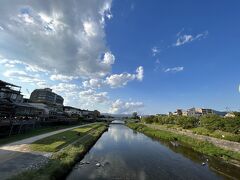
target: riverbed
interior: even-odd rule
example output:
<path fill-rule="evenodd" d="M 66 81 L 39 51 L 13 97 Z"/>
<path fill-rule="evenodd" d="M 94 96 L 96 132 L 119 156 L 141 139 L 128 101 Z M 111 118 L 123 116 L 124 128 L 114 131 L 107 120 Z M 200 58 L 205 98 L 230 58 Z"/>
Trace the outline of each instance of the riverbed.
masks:
<path fill-rule="evenodd" d="M 146 180 L 169 179 L 205 179 L 240 179 L 240 168 L 227 164 L 218 159 L 211 158 L 196 152 L 187 147 L 171 142 L 156 141 L 140 133 L 136 132 L 115 120 L 115 122 L 111 124 L 109 128 L 85 156 L 83 160 L 77 164 L 67 178 L 69 180 L 81 179 L 88 180 L 86 179 L 123 180 Z"/>

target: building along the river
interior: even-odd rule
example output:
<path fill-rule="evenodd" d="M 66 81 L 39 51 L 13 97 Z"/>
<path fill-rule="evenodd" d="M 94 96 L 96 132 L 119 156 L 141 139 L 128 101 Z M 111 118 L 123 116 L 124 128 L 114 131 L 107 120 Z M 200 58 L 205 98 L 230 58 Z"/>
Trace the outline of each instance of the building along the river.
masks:
<path fill-rule="evenodd" d="M 59 95 L 53 92 L 52 89 L 48 88 L 43 88 L 45 89 L 36 89 L 31 93 L 30 97 L 30 101 L 34 103 L 42 103 L 46 104 L 53 105 L 63 106 L 64 98 Z"/>
<path fill-rule="evenodd" d="M 23 99 L 23 95 L 21 93 L 21 87 L 19 86 L 14 85 L 10 83 L 0 80 L 0 117 L 11 117 L 15 112 L 15 103 L 22 103 Z"/>

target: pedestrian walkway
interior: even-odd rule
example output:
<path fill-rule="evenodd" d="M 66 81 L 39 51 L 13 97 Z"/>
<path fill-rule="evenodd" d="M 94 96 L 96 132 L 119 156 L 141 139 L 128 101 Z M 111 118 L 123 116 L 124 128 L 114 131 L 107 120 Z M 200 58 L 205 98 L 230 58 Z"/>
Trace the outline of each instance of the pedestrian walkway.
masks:
<path fill-rule="evenodd" d="M 36 136 L 25 139 L 11 143 L 1 146 L 0 147 L 0 174 L 1 180 L 6 179 L 12 176 L 13 175 L 18 173 L 25 169 L 40 165 L 47 162 L 48 159 L 51 155 L 51 153 L 43 152 L 34 152 L 29 148 L 29 144 L 30 144 L 41 139 L 54 135 L 62 132 L 74 129 L 79 127 L 83 127 L 88 125 L 90 124 L 84 124 L 86 125 L 81 125 L 63 129 L 51 132 Z"/>

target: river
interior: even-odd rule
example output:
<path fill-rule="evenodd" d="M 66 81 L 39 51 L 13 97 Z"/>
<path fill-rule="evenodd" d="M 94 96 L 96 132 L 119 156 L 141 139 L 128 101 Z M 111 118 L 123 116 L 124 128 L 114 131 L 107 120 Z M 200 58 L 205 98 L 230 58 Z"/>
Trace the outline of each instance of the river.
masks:
<path fill-rule="evenodd" d="M 113 123 L 92 148 L 85 156 L 83 160 L 77 164 L 67 178 L 69 180 L 74 180 L 81 179 L 86 180 L 90 179 L 117 180 L 147 180 L 170 179 L 199 179 L 204 180 L 209 179 L 240 179 L 240 169 L 224 163 L 219 160 L 211 158 L 195 152 L 189 148 L 182 146 L 174 146 L 169 142 L 156 141 L 140 133 L 134 131 L 122 124 L 115 124 Z M 204 161 L 205 165 L 202 164 Z"/>

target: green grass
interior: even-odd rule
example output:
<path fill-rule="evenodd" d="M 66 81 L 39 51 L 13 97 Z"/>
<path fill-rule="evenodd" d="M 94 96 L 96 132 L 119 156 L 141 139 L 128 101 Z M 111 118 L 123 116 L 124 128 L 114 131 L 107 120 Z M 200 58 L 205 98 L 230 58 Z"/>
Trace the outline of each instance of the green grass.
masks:
<path fill-rule="evenodd" d="M 10 143 L 21 140 L 35 136 L 50 132 L 66 128 L 68 128 L 73 127 L 78 125 L 60 125 L 58 126 L 43 127 L 27 131 L 26 133 L 22 134 L 13 135 L 9 137 L 5 137 L 1 139 L 0 140 L 0 145 L 2 145 Z"/>
<path fill-rule="evenodd" d="M 191 131 L 196 134 L 209 136 L 212 137 L 216 138 L 221 139 L 227 140 L 235 142 L 240 142 L 240 134 L 235 134 L 228 132 L 226 132 L 218 130 L 212 131 L 207 129 L 203 127 L 196 127 L 198 128 L 186 129 L 190 131 Z M 159 124 L 155 124 L 158 126 L 165 128 L 167 128 L 179 130 L 182 130 L 185 129 L 180 126 L 175 124 L 165 124 L 161 125 Z"/>
<path fill-rule="evenodd" d="M 92 124 L 87 126 L 81 127 L 79 127 L 75 129 L 70 130 L 60 133 L 44 138 L 35 142 L 30 145 L 31 150 L 36 151 L 51 152 L 55 152 L 66 146 L 75 141 L 86 134 L 89 131 L 100 126 L 99 122 L 98 124 Z"/>
<path fill-rule="evenodd" d="M 187 136 L 181 135 L 167 131 L 153 129 L 146 126 L 142 124 L 132 123 L 128 123 L 127 126 L 146 135 L 156 139 L 160 139 L 164 140 L 171 141 L 177 138 L 177 140 L 181 142 L 184 145 L 189 147 L 198 152 L 211 156 L 222 158 L 226 160 L 234 159 L 235 160 L 240 161 L 240 153 L 227 150 L 218 147 L 208 142 L 198 140 Z"/>
<path fill-rule="evenodd" d="M 180 130 L 184 129 L 180 126 L 175 124 L 159 124 L 155 123 L 155 125 L 160 126 L 166 128 L 168 128 Z M 153 124 L 154 124 L 154 123 L 153 122 Z"/>
<path fill-rule="evenodd" d="M 193 133 L 199 134 L 201 135 L 205 135 L 221 139 L 223 139 L 236 142 L 240 142 L 240 134 L 235 134 L 231 133 L 218 130 L 212 131 L 211 131 L 207 129 L 202 127 L 197 127 L 199 128 L 195 128 L 191 129 Z"/>
<path fill-rule="evenodd" d="M 101 124 L 95 131 L 88 131 L 88 134 L 75 143 L 68 146 L 62 151 L 55 153 L 54 154 L 51 158 L 47 164 L 40 168 L 39 169 L 29 170 L 26 171 L 10 178 L 10 179 L 15 180 L 52 180 L 65 179 L 65 178 L 72 169 L 75 164 L 82 159 L 85 153 L 91 148 L 101 135 L 107 128 L 105 124 Z"/>

